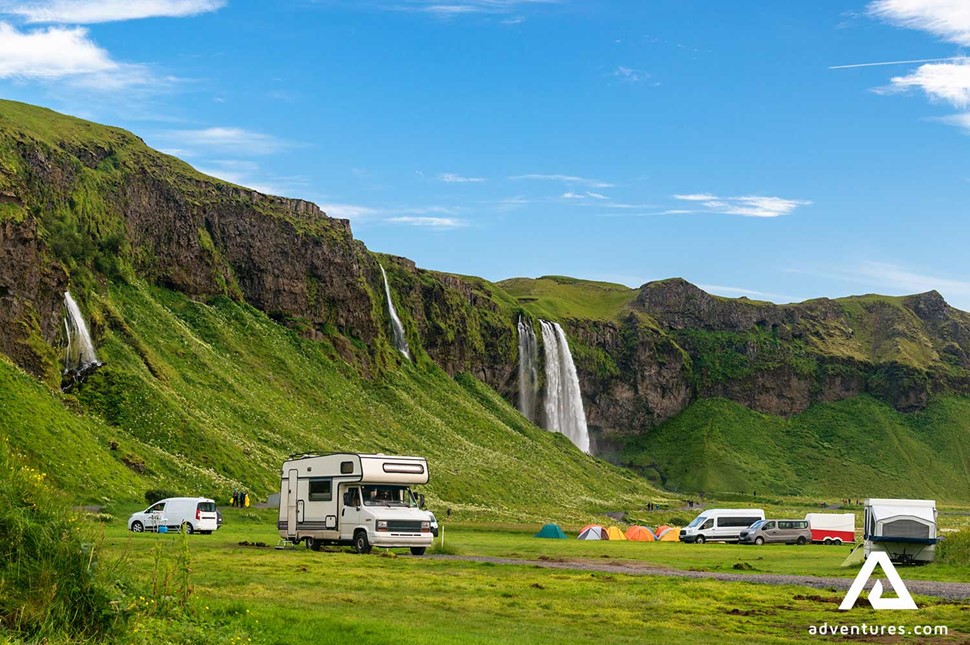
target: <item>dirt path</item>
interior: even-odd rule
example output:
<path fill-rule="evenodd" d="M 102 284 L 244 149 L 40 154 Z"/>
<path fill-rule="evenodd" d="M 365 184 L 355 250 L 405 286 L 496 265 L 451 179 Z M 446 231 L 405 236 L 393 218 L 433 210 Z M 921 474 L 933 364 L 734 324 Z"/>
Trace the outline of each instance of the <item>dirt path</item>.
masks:
<path fill-rule="evenodd" d="M 601 572 L 637 576 L 659 576 L 730 581 L 774 585 L 799 585 L 822 589 L 834 589 L 847 591 L 854 578 L 821 577 L 798 575 L 723 573 L 719 572 L 677 570 L 646 563 L 605 564 L 593 562 L 544 559 L 536 560 L 497 557 L 436 555 L 427 557 L 444 560 L 493 563 L 498 564 L 531 566 L 551 569 Z M 904 579 L 907 589 L 912 593 L 955 601 L 970 601 L 970 583 L 942 582 Z"/>

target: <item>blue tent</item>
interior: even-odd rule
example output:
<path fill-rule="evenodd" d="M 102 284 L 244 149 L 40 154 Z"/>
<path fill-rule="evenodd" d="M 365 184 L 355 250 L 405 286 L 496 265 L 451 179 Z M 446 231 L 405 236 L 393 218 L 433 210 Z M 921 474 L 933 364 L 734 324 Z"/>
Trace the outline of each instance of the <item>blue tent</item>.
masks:
<path fill-rule="evenodd" d="M 567 537 L 560 527 L 558 525 L 549 523 L 543 526 L 538 533 L 536 533 L 534 537 L 541 538 L 566 539 Z"/>

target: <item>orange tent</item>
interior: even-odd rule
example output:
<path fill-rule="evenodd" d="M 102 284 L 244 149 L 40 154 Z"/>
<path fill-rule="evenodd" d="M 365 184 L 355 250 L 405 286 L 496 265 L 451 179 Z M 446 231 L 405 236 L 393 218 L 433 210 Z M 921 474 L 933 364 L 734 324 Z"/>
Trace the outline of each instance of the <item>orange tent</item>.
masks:
<path fill-rule="evenodd" d="M 641 526 L 631 526 L 626 532 L 626 540 L 651 542 L 656 540 L 656 539 L 652 531 L 648 528 Z"/>
<path fill-rule="evenodd" d="M 655 536 L 659 538 L 659 537 L 665 530 L 670 528 L 670 526 L 668 525 L 661 525 L 656 528 L 655 532 Z"/>
<path fill-rule="evenodd" d="M 606 532 L 610 541 L 618 540 L 620 541 L 624 541 L 627 539 L 622 530 L 615 526 L 611 526 L 606 529 Z"/>
<path fill-rule="evenodd" d="M 680 530 L 679 527 L 666 527 L 665 530 L 658 535 L 657 541 L 680 542 L 679 534 Z"/>

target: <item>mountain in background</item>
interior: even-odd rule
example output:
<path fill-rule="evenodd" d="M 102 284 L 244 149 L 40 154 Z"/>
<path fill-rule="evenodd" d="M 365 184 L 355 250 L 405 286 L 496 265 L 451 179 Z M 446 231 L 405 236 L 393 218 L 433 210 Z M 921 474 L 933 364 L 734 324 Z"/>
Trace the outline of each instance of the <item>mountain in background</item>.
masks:
<path fill-rule="evenodd" d="M 353 238 L 348 221 L 329 218 L 309 202 L 268 196 L 203 175 L 175 158 L 153 151 L 131 133 L 4 100 L 0 104 L 0 326 L 0 419 L 0 431 L 12 447 L 81 498 L 133 499 L 153 485 L 214 492 L 240 485 L 264 495 L 278 486 L 279 464 L 291 451 L 340 450 L 424 453 L 432 463 L 431 499 L 471 514 L 534 519 L 581 515 L 633 506 L 661 496 L 645 480 L 576 450 L 565 438 L 537 429 L 513 409 L 518 393 L 517 321 L 557 320 L 566 330 L 578 370 L 596 453 L 676 490 L 741 491 L 753 483 L 773 492 L 819 495 L 927 494 L 970 500 L 970 428 L 966 422 L 970 384 L 970 315 L 949 307 L 936 292 L 901 298 L 867 296 L 781 306 L 712 296 L 679 279 L 649 283 L 638 289 L 559 277 L 491 282 L 419 269 L 408 259 L 377 255 Z M 64 291 L 70 289 L 87 313 L 104 366 L 69 395 L 59 394 Z M 383 262 L 415 362 L 410 363 L 394 349 L 378 260 Z M 939 473 L 927 483 L 927 462 Z M 827 473 L 852 473 L 833 481 Z"/>

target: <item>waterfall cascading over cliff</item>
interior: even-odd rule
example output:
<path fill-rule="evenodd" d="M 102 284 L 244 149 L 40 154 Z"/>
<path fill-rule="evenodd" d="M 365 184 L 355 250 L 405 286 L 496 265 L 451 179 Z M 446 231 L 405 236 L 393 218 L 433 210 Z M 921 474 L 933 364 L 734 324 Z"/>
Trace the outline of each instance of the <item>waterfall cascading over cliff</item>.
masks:
<path fill-rule="evenodd" d="M 388 311 L 391 321 L 394 342 L 395 346 L 406 358 L 411 359 L 411 355 L 404 331 L 403 325 L 397 313 L 392 300 L 387 277 L 384 267 L 379 263 L 383 279 Z"/>
<path fill-rule="evenodd" d="M 87 325 L 77 304 L 68 291 L 64 293 L 64 299 L 66 311 L 64 322 L 67 345 L 64 358 L 64 390 L 70 389 L 75 384 L 83 380 L 88 373 L 101 366 L 102 362 L 98 358 Z"/>
<path fill-rule="evenodd" d="M 536 422 L 536 398 L 538 382 L 538 345 L 535 333 L 531 324 L 520 316 L 518 322 L 518 338 L 519 360 L 518 372 L 519 382 L 519 410 L 529 421 Z"/>
<path fill-rule="evenodd" d="M 540 320 L 543 341 L 545 362 L 545 381 L 544 421 L 546 430 L 558 432 L 567 436 L 582 452 L 589 452 L 589 437 L 578 377 L 565 334 L 559 324 Z"/>

